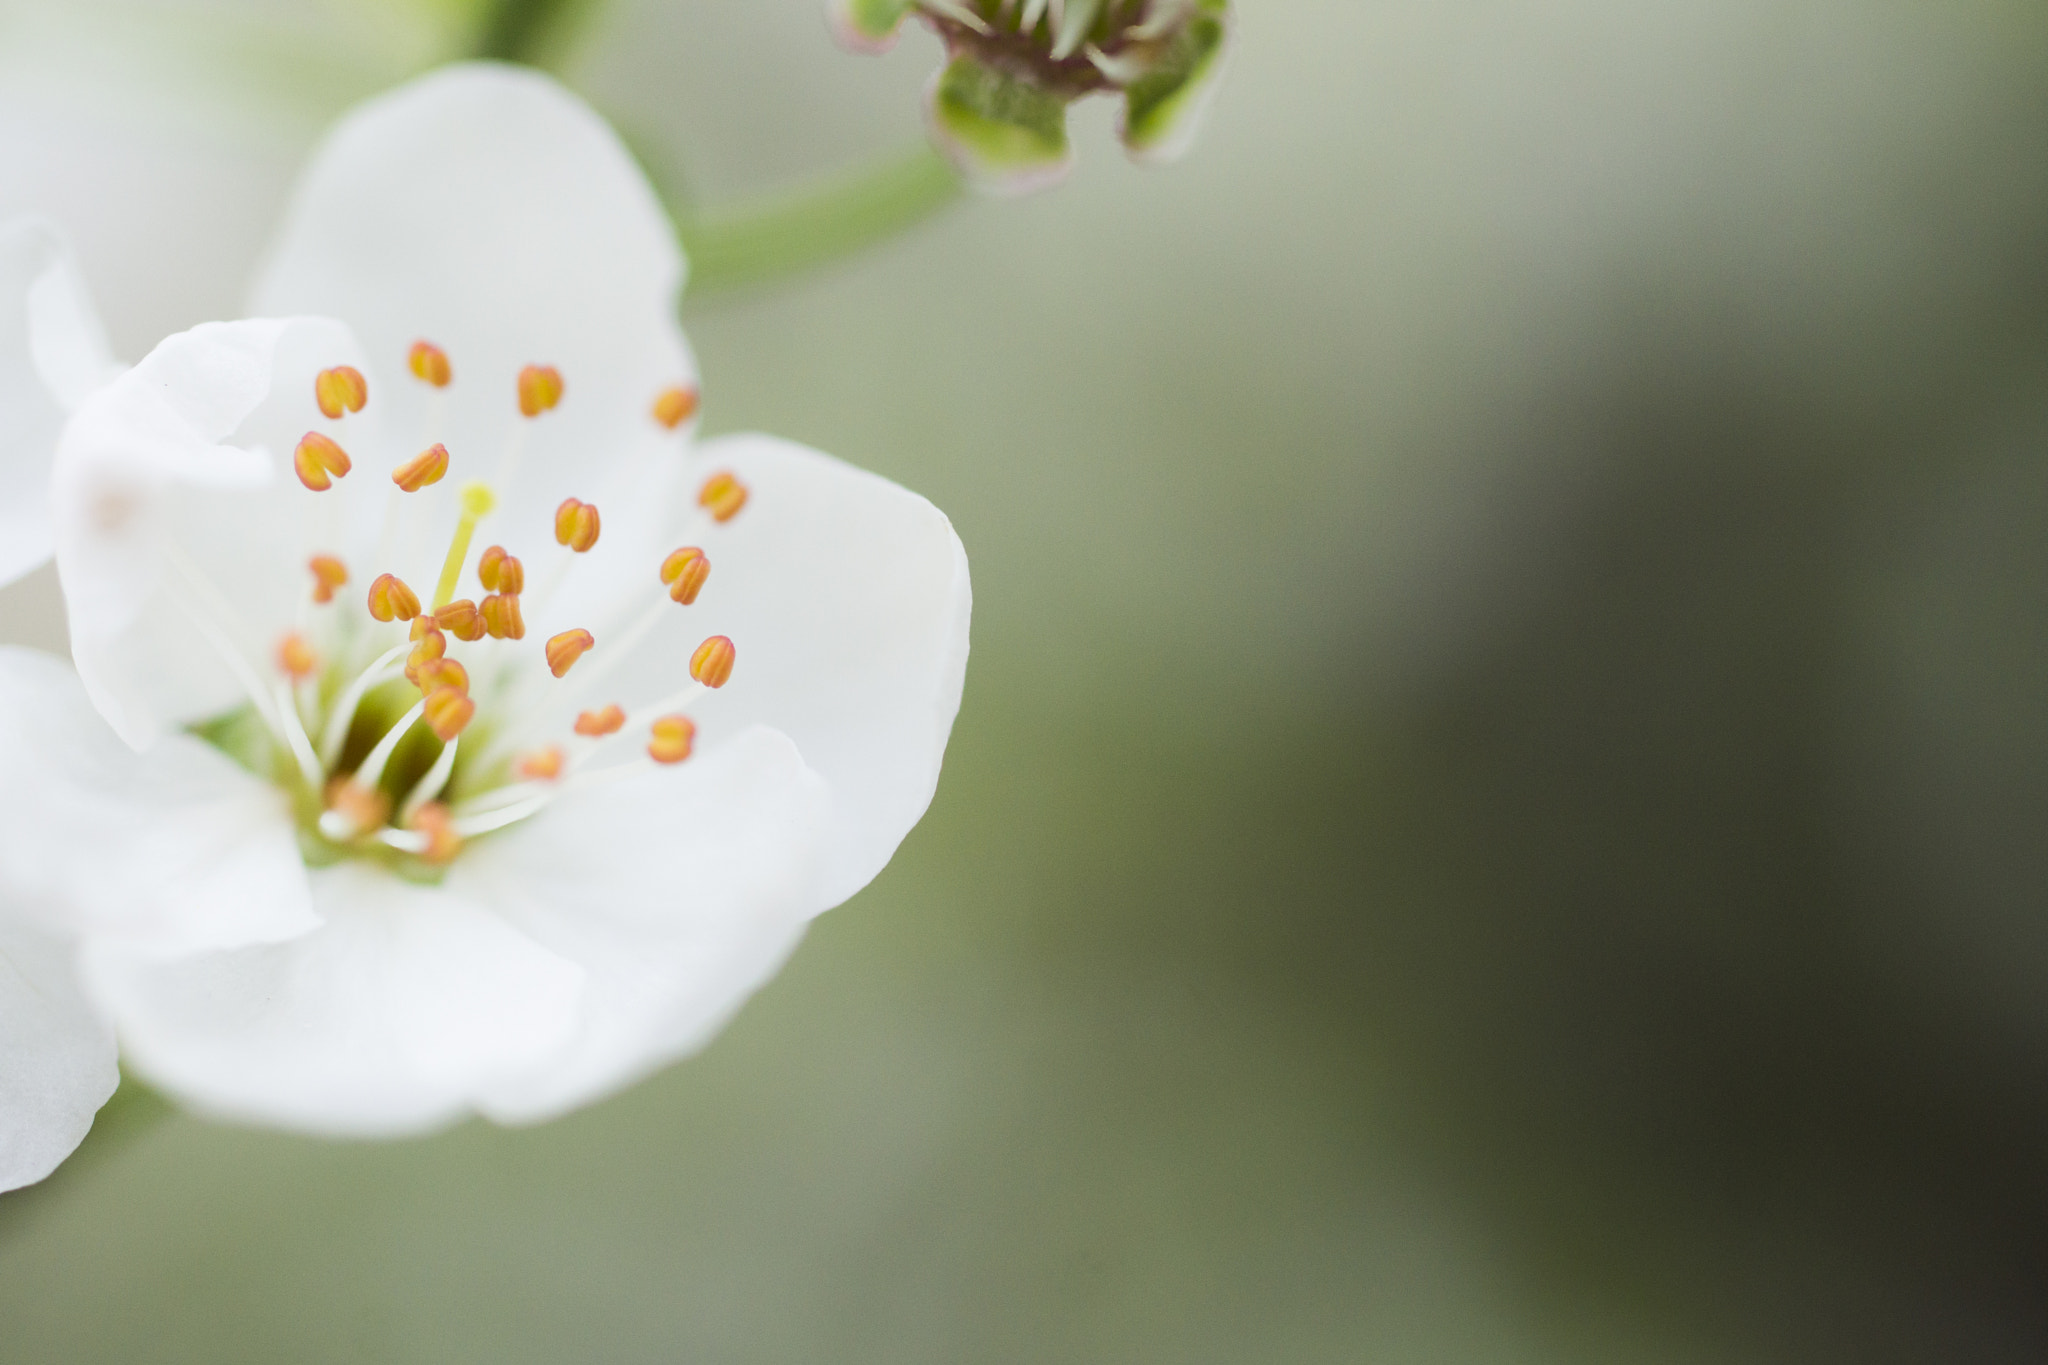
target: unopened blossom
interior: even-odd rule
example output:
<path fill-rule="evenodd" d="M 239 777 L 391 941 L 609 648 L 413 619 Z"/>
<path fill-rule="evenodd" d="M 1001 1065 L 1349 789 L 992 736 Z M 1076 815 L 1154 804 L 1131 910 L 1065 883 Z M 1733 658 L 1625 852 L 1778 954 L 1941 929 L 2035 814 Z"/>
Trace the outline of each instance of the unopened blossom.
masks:
<path fill-rule="evenodd" d="M 702 1044 L 781 963 L 808 922 L 870 881 L 929 803 L 964 676 L 970 601 L 965 558 L 946 518 L 918 496 L 811 450 L 761 435 L 695 442 L 698 373 L 673 318 L 684 265 L 654 196 L 603 121 L 545 77 L 504 67 L 449 68 L 364 105 L 339 124 L 307 170 L 255 293 L 255 318 L 177 334 L 81 406 L 64 431 L 55 474 L 58 555 L 77 669 L 69 703 L 33 698 L 53 727 L 99 727 L 135 772 L 193 744 L 232 761 L 237 808 L 203 829 L 175 787 L 130 783 L 128 805 L 77 820 L 57 804 L 0 832 L 125 877 L 132 850 L 166 842 L 192 855 L 184 892 L 212 899 L 226 919 L 303 914 L 307 927 L 261 941 L 170 943 L 84 926 L 86 988 L 144 1077 L 206 1112 L 336 1135 L 416 1132 L 474 1112 L 511 1122 L 542 1119 L 615 1090 Z M 74 780 L 65 759 L 0 738 L 26 789 Z M 217 849 L 291 846 L 282 886 L 257 886 Z M 0 674 L 0 710 L 24 705 Z"/>
<path fill-rule="evenodd" d="M 1229 0 L 829 0 L 832 24 L 844 43 L 859 51 L 880 51 L 892 46 L 905 20 L 916 14 L 943 40 L 948 58 L 926 89 L 927 120 L 936 144 L 974 184 L 999 193 L 1021 193 L 1059 182 L 1074 161 L 1066 130 L 1068 105 L 1093 94 L 1120 98 L 1119 136 L 1129 156 L 1143 164 L 1172 160 L 1190 147 L 1219 77 L 1229 36 Z"/>

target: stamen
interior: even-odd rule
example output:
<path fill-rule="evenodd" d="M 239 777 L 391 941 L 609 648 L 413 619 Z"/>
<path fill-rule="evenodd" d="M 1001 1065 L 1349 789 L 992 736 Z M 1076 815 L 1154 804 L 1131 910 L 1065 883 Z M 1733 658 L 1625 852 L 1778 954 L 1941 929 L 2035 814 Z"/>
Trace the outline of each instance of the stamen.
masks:
<path fill-rule="evenodd" d="M 326 807 L 317 823 L 321 833 L 335 842 L 348 842 L 383 824 L 389 812 L 389 800 L 374 784 L 374 779 L 368 783 L 345 775 L 330 780 L 324 795 Z"/>
<path fill-rule="evenodd" d="M 315 580 L 311 599 L 319 605 L 331 602 L 337 589 L 347 584 L 349 577 L 346 566 L 339 558 L 323 554 L 313 556 L 307 564 Z"/>
<path fill-rule="evenodd" d="M 413 672 L 413 680 L 423 693 L 429 693 L 442 688 L 452 688 L 466 694 L 471 686 L 467 669 L 455 659 L 441 658 L 420 665 Z"/>
<path fill-rule="evenodd" d="M 722 687 L 730 678 L 736 658 L 736 648 L 728 637 L 717 635 L 706 639 L 691 656 L 690 675 L 701 684 L 714 689 Z"/>
<path fill-rule="evenodd" d="M 745 506 L 750 491 L 735 475 L 728 471 L 712 475 L 701 488 L 698 499 L 699 505 L 705 508 L 716 521 L 722 524 L 731 520 Z"/>
<path fill-rule="evenodd" d="M 308 432 L 297 445 L 294 455 L 294 470 L 303 485 L 313 491 L 325 491 L 331 488 L 334 479 L 346 476 L 352 467 L 349 457 L 335 441 L 317 432 Z"/>
<path fill-rule="evenodd" d="M 669 430 L 673 430 L 694 415 L 698 408 L 700 400 L 699 390 L 695 386 L 677 385 L 664 390 L 653 403 L 652 414 L 657 422 Z"/>
<path fill-rule="evenodd" d="M 411 620 L 418 617 L 421 608 L 417 596 L 407 585 L 390 573 L 384 573 L 372 582 L 368 595 L 368 609 L 374 620 L 387 623 L 396 620 Z"/>
<path fill-rule="evenodd" d="M 545 646 L 545 654 L 550 670 L 557 679 L 563 677 L 582 655 L 594 646 L 594 638 L 588 630 L 579 628 L 563 632 L 549 639 Z"/>
<path fill-rule="evenodd" d="M 289 632 L 281 640 L 277 649 L 277 661 L 280 668 L 294 684 L 302 682 L 311 677 L 318 671 L 319 661 L 317 655 L 303 635 L 296 632 Z"/>
<path fill-rule="evenodd" d="M 477 571 L 480 582 L 487 592 L 495 591 L 499 588 L 498 575 L 500 567 L 509 556 L 506 550 L 500 545 L 492 545 L 485 550 L 479 560 Z"/>
<path fill-rule="evenodd" d="M 595 711 L 586 710 L 579 714 L 573 727 L 576 734 L 592 738 L 601 738 L 617 732 L 625 724 L 625 714 L 622 708 L 614 703 Z"/>
<path fill-rule="evenodd" d="M 685 761 L 691 754 L 696 728 L 693 722 L 681 715 L 669 715 L 657 719 L 652 723 L 648 755 L 658 763 L 673 764 Z"/>
<path fill-rule="evenodd" d="M 674 552 L 664 560 L 660 572 L 662 582 L 668 586 L 671 599 L 678 604 L 689 605 L 694 603 L 708 578 L 711 568 L 708 558 L 700 548 L 684 547 Z"/>
<path fill-rule="evenodd" d="M 426 802 L 414 811 L 409 823 L 413 829 L 425 837 L 423 846 L 416 850 L 423 860 L 433 865 L 445 865 L 453 860 L 461 850 L 463 843 L 462 837 L 455 830 L 446 807 L 438 802 Z"/>
<path fill-rule="evenodd" d="M 469 599 L 456 599 L 438 609 L 432 618 L 438 626 L 462 641 L 473 642 L 483 638 L 486 630 L 485 624 L 476 604 Z"/>
<path fill-rule="evenodd" d="M 422 702 L 423 716 L 437 737 L 445 744 L 455 739 L 469 723 L 475 712 L 475 704 L 465 691 L 453 686 L 441 686 L 427 695 Z M 460 665 L 449 660 L 447 666 L 460 669 Z"/>
<path fill-rule="evenodd" d="M 363 375 L 353 367 L 339 366 L 319 372 L 315 379 L 315 400 L 323 415 L 331 420 L 342 418 L 345 412 L 358 412 L 366 405 L 367 386 Z"/>
<path fill-rule="evenodd" d="M 487 595 L 478 607 L 488 635 L 495 639 L 523 639 L 525 631 L 519 596 L 514 592 Z"/>
<path fill-rule="evenodd" d="M 519 409 L 526 418 L 533 418 L 552 409 L 559 403 L 565 388 L 560 372 L 552 366 L 526 365 L 519 373 L 517 383 Z"/>
<path fill-rule="evenodd" d="M 433 615 L 422 614 L 412 618 L 408 633 L 409 639 L 416 643 L 423 640 L 430 634 L 439 633 L 438 620 Z"/>
<path fill-rule="evenodd" d="M 408 356 L 408 365 L 414 376 L 438 389 L 446 387 L 452 380 L 452 369 L 447 355 L 441 348 L 424 340 L 418 340 L 411 346 Z"/>
<path fill-rule="evenodd" d="M 489 486 L 480 481 L 465 484 L 461 492 L 461 514 L 434 594 L 433 605 L 437 610 L 452 600 L 477 522 L 494 510 L 496 499 Z"/>
<path fill-rule="evenodd" d="M 438 482 L 446 475 L 449 467 L 449 455 L 444 445 L 437 443 L 393 470 L 392 480 L 403 492 L 412 493 Z"/>
<path fill-rule="evenodd" d="M 549 745 L 542 748 L 521 754 L 516 761 L 515 769 L 521 778 L 531 781 L 551 781 L 560 777 L 564 764 L 564 753 L 559 746 Z"/>
<path fill-rule="evenodd" d="M 589 551 L 597 542 L 600 532 L 600 519 L 597 507 L 571 497 L 564 500 L 557 509 L 555 520 L 555 535 L 558 543 L 580 554 Z"/>

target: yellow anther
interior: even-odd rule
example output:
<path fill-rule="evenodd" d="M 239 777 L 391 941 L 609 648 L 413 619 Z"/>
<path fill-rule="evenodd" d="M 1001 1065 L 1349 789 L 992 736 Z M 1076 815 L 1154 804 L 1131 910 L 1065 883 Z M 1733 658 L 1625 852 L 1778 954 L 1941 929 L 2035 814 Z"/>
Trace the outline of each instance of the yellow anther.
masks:
<path fill-rule="evenodd" d="M 731 676 L 736 658 L 736 647 L 728 637 L 717 635 L 706 639 L 691 656 L 690 672 L 693 679 L 707 687 L 715 689 L 723 686 Z"/>
<path fill-rule="evenodd" d="M 436 735 L 444 744 L 456 738 L 469 723 L 475 713 L 475 704 L 464 690 L 449 686 L 442 686 L 426 695 L 423 707 L 423 718 Z"/>
<path fill-rule="evenodd" d="M 435 692 L 442 689 L 451 689 L 467 694 L 470 686 L 469 676 L 463 665 L 456 660 L 443 657 L 423 663 L 416 670 L 415 684 L 423 694 Z"/>
<path fill-rule="evenodd" d="M 392 574 L 385 573 L 379 575 L 371 584 L 368 595 L 368 607 L 373 619 L 382 622 L 415 619 L 421 612 L 418 598 L 409 587 Z"/>
<path fill-rule="evenodd" d="M 330 419 L 339 419 L 347 412 L 361 411 L 367 400 L 367 386 L 363 375 L 353 367 L 339 366 L 319 372 L 315 379 L 315 394 L 317 405 L 324 416 Z"/>
<path fill-rule="evenodd" d="M 452 378 L 452 371 L 448 357 L 442 349 L 423 339 L 411 345 L 408 357 L 409 368 L 416 378 L 437 388 L 447 387 Z"/>
<path fill-rule="evenodd" d="M 486 596 L 478 608 L 488 634 L 495 639 L 523 639 L 525 630 L 518 594 L 497 593 Z"/>
<path fill-rule="evenodd" d="M 680 714 L 660 717 L 652 723 L 650 741 L 647 752 L 657 763 L 670 764 L 682 762 L 691 755 L 696 728 L 692 721 Z"/>
<path fill-rule="evenodd" d="M 559 371 L 551 366 L 527 365 L 519 373 L 517 383 L 519 408 L 524 417 L 533 418 L 555 407 L 560 401 L 564 388 L 563 380 Z"/>
<path fill-rule="evenodd" d="M 421 614 L 412 619 L 408 638 L 417 643 L 431 634 L 438 634 L 440 629 L 437 619 L 433 615 Z"/>
<path fill-rule="evenodd" d="M 419 855 L 423 861 L 436 866 L 446 865 L 456 857 L 463 845 L 463 841 L 453 827 L 448 808 L 440 802 L 431 801 L 422 804 L 411 816 L 409 822 L 412 829 L 426 836 L 426 845 Z"/>
<path fill-rule="evenodd" d="M 349 576 L 345 564 L 337 557 L 322 554 L 313 556 L 308 562 L 308 567 L 315 580 L 312 595 L 313 602 L 320 604 L 331 602 L 338 588 L 347 584 Z"/>
<path fill-rule="evenodd" d="M 381 826 L 389 815 L 390 799 L 379 789 L 359 783 L 346 776 L 339 776 L 329 782 L 324 795 L 326 808 L 343 816 L 351 838 Z"/>
<path fill-rule="evenodd" d="M 393 470 L 391 479 L 401 490 L 410 493 L 439 482 L 448 472 L 450 458 L 444 444 L 437 443 Z"/>
<path fill-rule="evenodd" d="M 720 523 L 728 522 L 743 508 L 748 499 L 749 489 L 731 472 L 721 472 L 710 477 L 700 489 L 698 501 Z"/>
<path fill-rule="evenodd" d="M 473 480 L 461 489 L 461 514 L 432 599 L 432 606 L 437 610 L 452 600 L 477 522 L 495 508 L 495 496 L 487 484 Z"/>
<path fill-rule="evenodd" d="M 539 749 L 525 752 L 518 757 L 516 770 L 521 778 L 528 780 L 551 781 L 559 777 L 564 767 L 564 754 L 559 746 L 549 745 Z"/>
<path fill-rule="evenodd" d="M 545 644 L 545 655 L 551 672 L 558 678 L 564 676 L 580 657 L 594 646 L 594 638 L 588 630 L 579 628 L 560 633 L 550 638 Z"/>
<path fill-rule="evenodd" d="M 625 716 L 623 709 L 618 704 L 609 704 L 597 710 L 587 710 L 580 713 L 572 726 L 576 734 L 587 737 L 598 738 L 613 734 L 623 727 Z"/>
<path fill-rule="evenodd" d="M 498 570 L 509 554 L 502 546 L 492 545 L 485 550 L 479 560 L 477 571 L 480 582 L 487 591 L 496 591 L 498 587 Z"/>
<path fill-rule="evenodd" d="M 434 625 L 432 617 L 422 615 L 414 619 L 411 634 L 416 643 L 408 655 L 404 672 L 407 679 L 427 691 L 421 680 L 423 669 L 443 658 L 446 650 L 446 636 Z"/>
<path fill-rule="evenodd" d="M 481 639 L 485 633 L 485 625 L 476 604 L 468 599 L 457 599 L 436 610 L 432 618 L 437 625 L 460 640 L 471 642 Z"/>
<path fill-rule="evenodd" d="M 313 491 L 325 491 L 332 486 L 333 479 L 345 476 L 352 467 L 349 457 L 337 443 L 320 433 L 309 432 L 299 441 L 294 454 L 294 470 L 304 486 Z"/>
<path fill-rule="evenodd" d="M 600 521 L 598 509 L 571 496 L 559 505 L 555 517 L 555 533 L 558 544 L 567 546 L 577 553 L 587 552 L 596 544 L 600 533 Z"/>
<path fill-rule="evenodd" d="M 673 430 L 695 414 L 700 402 L 700 392 L 694 385 L 676 385 L 663 390 L 657 397 L 653 405 L 652 414 L 657 422 L 667 429 Z"/>
<path fill-rule="evenodd" d="M 316 673 L 319 665 L 318 656 L 303 636 L 296 632 L 288 632 L 281 640 L 277 649 L 277 661 L 280 668 L 294 683 L 302 682 Z"/>
<path fill-rule="evenodd" d="M 708 579 L 711 568 L 708 558 L 700 548 L 685 547 L 675 551 L 665 559 L 661 567 L 661 580 L 669 586 L 669 594 L 675 602 L 685 605 L 693 604 Z"/>

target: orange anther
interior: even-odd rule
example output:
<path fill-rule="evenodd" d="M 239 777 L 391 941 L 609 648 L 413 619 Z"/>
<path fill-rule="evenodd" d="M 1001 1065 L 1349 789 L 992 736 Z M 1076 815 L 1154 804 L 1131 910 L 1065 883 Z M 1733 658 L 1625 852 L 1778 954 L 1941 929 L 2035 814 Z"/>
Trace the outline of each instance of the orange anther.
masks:
<path fill-rule="evenodd" d="M 711 567 L 708 558 L 700 548 L 684 547 L 674 552 L 664 560 L 660 570 L 662 580 L 669 588 L 671 598 L 679 604 L 688 605 L 693 604 L 708 579 Z"/>
<path fill-rule="evenodd" d="M 398 620 L 412 620 L 420 615 L 420 604 L 417 595 L 399 579 L 390 573 L 379 574 L 371 584 L 368 594 L 368 607 L 373 619 L 383 623 Z"/>
<path fill-rule="evenodd" d="M 559 371 L 551 366 L 526 365 L 519 373 L 517 383 L 519 407 L 524 417 L 533 418 L 555 407 L 559 402 L 565 388 Z"/>
<path fill-rule="evenodd" d="M 431 615 L 422 613 L 412 619 L 409 631 L 409 639 L 416 642 L 420 641 L 429 635 L 438 635 L 440 630 L 437 620 Z"/>
<path fill-rule="evenodd" d="M 659 718 L 652 723 L 650 741 L 647 752 L 657 763 L 670 764 L 681 762 L 690 756 L 696 729 L 692 721 L 681 715 L 670 715 Z"/>
<path fill-rule="evenodd" d="M 463 665 L 456 660 L 443 657 L 422 663 L 415 670 L 415 684 L 423 694 L 435 692 L 442 689 L 451 689 L 467 694 L 470 684 L 469 676 Z"/>
<path fill-rule="evenodd" d="M 350 459 L 338 444 L 322 434 L 309 431 L 297 445 L 294 455 L 294 470 L 304 486 L 313 491 L 324 491 L 331 487 L 333 479 L 345 476 L 352 468 Z"/>
<path fill-rule="evenodd" d="M 560 776 L 564 765 L 564 754 L 559 746 L 549 745 L 540 749 L 526 752 L 519 756 L 516 765 L 516 770 L 522 779 L 550 781 Z"/>
<path fill-rule="evenodd" d="M 448 357 L 442 349 L 423 339 L 411 345 L 408 357 L 409 368 L 415 377 L 438 388 L 446 387 L 452 379 L 452 371 Z"/>
<path fill-rule="evenodd" d="M 718 635 L 706 639 L 691 656 L 690 673 L 697 682 L 714 689 L 722 687 L 730 678 L 736 659 L 736 648 L 728 637 Z"/>
<path fill-rule="evenodd" d="M 598 710 L 581 712 L 574 723 L 573 730 L 579 735 L 596 738 L 616 733 L 624 724 L 626 714 L 618 704 L 608 704 Z"/>
<path fill-rule="evenodd" d="M 486 628 L 476 603 L 468 599 L 456 599 L 437 610 L 432 617 L 436 624 L 460 640 L 471 642 L 481 639 L 484 635 Z"/>
<path fill-rule="evenodd" d="M 423 708 L 423 717 L 436 735 L 444 744 L 456 738 L 468 724 L 475 712 L 475 705 L 465 691 L 451 686 L 442 686 L 426 695 Z"/>
<path fill-rule="evenodd" d="M 318 668 L 318 656 L 302 635 L 296 632 L 289 632 L 280 641 L 277 651 L 277 661 L 281 670 L 295 682 L 302 682 L 316 673 Z"/>
<path fill-rule="evenodd" d="M 545 655 L 551 671 L 555 677 L 561 678 L 582 655 L 594 646 L 594 638 L 588 630 L 578 628 L 563 632 L 549 639 L 545 646 Z"/>
<path fill-rule="evenodd" d="M 695 386 L 679 385 L 667 388 L 658 395 L 653 405 L 652 414 L 657 422 L 666 428 L 673 430 L 696 413 L 700 400 L 699 390 Z"/>
<path fill-rule="evenodd" d="M 478 609 L 488 634 L 495 639 L 523 639 L 525 630 L 518 594 L 499 593 L 485 596 Z"/>
<path fill-rule="evenodd" d="M 597 541 L 600 533 L 600 521 L 598 509 L 571 496 L 558 506 L 555 518 L 555 532 L 558 544 L 567 546 L 577 553 L 584 553 L 591 549 Z"/>
<path fill-rule="evenodd" d="M 328 783 L 324 795 L 326 809 L 338 812 L 345 817 L 351 830 L 356 834 L 377 828 L 384 823 L 389 813 L 389 799 L 381 790 L 358 783 L 348 776 L 337 776 Z"/>
<path fill-rule="evenodd" d="M 410 681 L 426 690 L 420 680 L 422 670 L 445 656 L 447 637 L 433 624 L 433 618 L 423 615 L 414 619 L 411 636 L 416 642 L 406 658 L 405 676 Z"/>
<path fill-rule="evenodd" d="M 718 523 L 724 523 L 736 516 L 748 500 L 749 489 L 731 472 L 721 472 L 710 477 L 701 488 L 698 500 L 700 505 L 707 509 Z"/>
<path fill-rule="evenodd" d="M 345 565 L 339 558 L 323 554 L 313 556 L 307 563 L 315 581 L 312 596 L 314 603 L 324 604 L 332 601 L 337 589 L 347 583 L 349 575 Z"/>
<path fill-rule="evenodd" d="M 423 861 L 433 865 L 446 865 L 460 852 L 463 842 L 459 834 L 454 830 L 448 809 L 443 803 L 431 801 L 422 804 L 413 814 L 409 822 L 412 829 L 426 836 L 426 845 L 419 855 Z"/>
<path fill-rule="evenodd" d="M 485 550 L 479 560 L 477 568 L 478 575 L 483 587 L 488 591 L 497 591 L 499 568 L 508 557 L 506 550 L 500 545 L 492 545 Z"/>
<path fill-rule="evenodd" d="M 514 556 L 506 555 L 498 566 L 497 581 L 497 590 L 500 594 L 517 595 L 524 591 L 523 561 Z"/>
<path fill-rule="evenodd" d="M 391 479 L 403 491 L 411 493 L 438 482 L 446 475 L 449 467 L 449 456 L 444 444 L 436 443 L 413 458 L 393 470 Z"/>
<path fill-rule="evenodd" d="M 324 416 L 330 419 L 339 419 L 347 412 L 360 411 L 366 403 L 367 385 L 363 375 L 353 367 L 339 366 L 319 372 L 315 379 L 315 394 L 317 405 Z"/>

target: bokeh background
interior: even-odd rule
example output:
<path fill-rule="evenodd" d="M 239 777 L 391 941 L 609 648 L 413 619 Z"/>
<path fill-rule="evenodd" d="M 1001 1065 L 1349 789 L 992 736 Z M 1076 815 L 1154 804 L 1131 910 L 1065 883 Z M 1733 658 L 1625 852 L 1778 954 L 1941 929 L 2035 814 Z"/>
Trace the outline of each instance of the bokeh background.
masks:
<path fill-rule="evenodd" d="M 19 1361 L 1402 1362 L 2039 1361 L 2048 1355 L 2048 96 L 2048 11 L 2022 0 L 1239 0 L 1239 46 L 1205 139 L 1182 165 L 1139 172 L 1116 155 L 1106 109 L 1083 109 L 1073 183 L 1022 202 L 968 201 L 882 248 L 790 282 L 687 299 L 713 429 L 774 429 L 895 477 L 952 514 L 976 575 L 975 657 L 937 802 L 883 877 L 817 926 L 790 966 L 702 1056 L 607 1104 L 528 1132 L 474 1124 L 423 1142 L 342 1146 L 125 1111 L 46 1187 L 0 1202 L 0 1341 Z M 459 0 L 12 4 L 0 8 L 0 212 L 42 208 L 67 225 L 126 356 L 197 320 L 231 314 L 299 158 L 339 108 L 460 48 L 473 12 Z M 883 60 L 841 54 L 811 0 L 621 0 L 583 6 L 547 49 L 558 70 L 633 137 L 672 188 L 718 205 L 915 142 L 934 43 L 918 32 Z M 43 575 L 0 595 L 4 638 L 61 648 L 55 584 Z"/>

